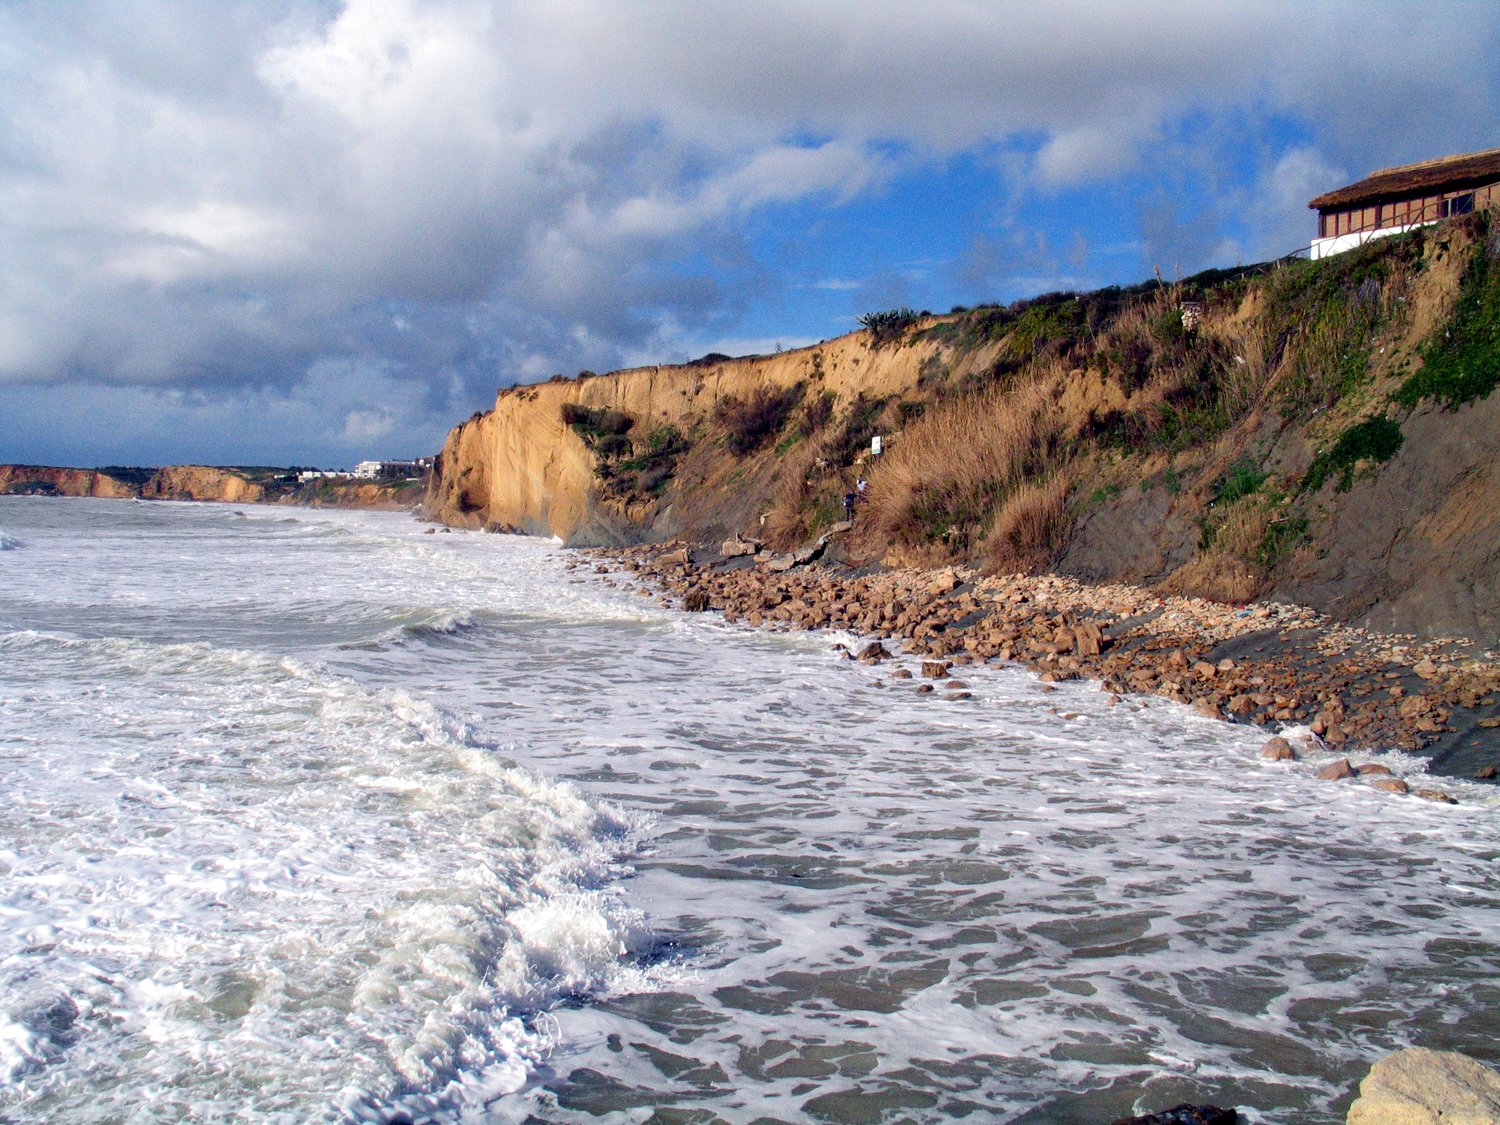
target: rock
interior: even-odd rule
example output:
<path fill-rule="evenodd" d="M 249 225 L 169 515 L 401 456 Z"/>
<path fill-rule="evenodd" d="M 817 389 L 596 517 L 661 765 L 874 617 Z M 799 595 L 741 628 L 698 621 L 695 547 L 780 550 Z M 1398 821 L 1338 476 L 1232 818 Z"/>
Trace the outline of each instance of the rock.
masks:
<path fill-rule="evenodd" d="M 1209 699 L 1201 697 L 1194 700 L 1192 706 L 1194 712 L 1204 717 L 1222 721 L 1225 717 L 1219 708 Z"/>
<path fill-rule="evenodd" d="M 1079 656 L 1096 656 L 1100 654 L 1104 646 L 1103 632 L 1097 624 L 1087 623 L 1072 628 L 1072 651 Z"/>
<path fill-rule="evenodd" d="M 1401 794 L 1408 794 L 1410 790 L 1406 782 L 1394 777 L 1379 776 L 1369 782 L 1371 788 L 1383 791 Z"/>
<path fill-rule="evenodd" d="M 1348 759 L 1344 758 L 1319 770 L 1315 776 L 1320 780 L 1340 780 L 1354 777 L 1355 773 Z"/>
<path fill-rule="evenodd" d="M 913 678 L 913 674 L 909 669 L 903 668 L 898 668 L 890 673 L 891 678 L 896 679 L 909 679 Z"/>
<path fill-rule="evenodd" d="M 1239 1119 L 1236 1109 L 1224 1109 L 1214 1106 L 1198 1106 L 1182 1103 L 1167 1110 L 1153 1114 L 1117 1119 L 1112 1125 L 1237 1125 Z"/>
<path fill-rule="evenodd" d="M 1420 677 L 1425 680 L 1430 680 L 1435 678 L 1438 674 L 1439 669 L 1437 664 L 1429 658 L 1424 658 L 1413 666 L 1413 671 Z"/>
<path fill-rule="evenodd" d="M 668 552 L 660 556 L 659 562 L 663 565 L 687 565 L 690 561 L 690 555 L 687 548 L 683 547 L 674 551 Z"/>
<path fill-rule="evenodd" d="M 1460 1053 L 1435 1051 L 1424 1048 L 1408 1048 L 1377 1061 L 1360 1085 L 1360 1095 L 1351 1106 L 1346 1119 L 1348 1125 L 1500 1125 L 1500 1073 Z"/>
<path fill-rule="evenodd" d="M 1500 772 L 1495 765 L 1487 765 L 1476 771 L 1474 775 L 1475 779 L 1480 780 L 1494 780 Z"/>
<path fill-rule="evenodd" d="M 1292 761 L 1298 758 L 1295 750 L 1287 739 L 1278 736 L 1270 739 L 1262 746 L 1260 753 L 1263 758 L 1273 761 Z"/>
<path fill-rule="evenodd" d="M 702 590 L 692 590 L 683 597 L 683 610 L 690 612 L 704 612 L 710 608 L 710 599 L 708 593 Z"/>
<path fill-rule="evenodd" d="M 1383 765 L 1371 763 L 1359 766 L 1356 771 L 1358 775 L 1362 777 L 1369 776 L 1393 776 L 1393 771 Z"/>
<path fill-rule="evenodd" d="M 951 666 L 950 662 L 938 660 L 924 660 L 921 665 L 921 674 L 928 678 L 941 678 L 947 675 Z"/>
<path fill-rule="evenodd" d="M 1451 804 L 1457 804 L 1456 800 L 1445 792 L 1439 790 L 1429 789 L 1419 789 L 1414 791 L 1414 795 L 1420 798 L 1440 803 Z"/>
<path fill-rule="evenodd" d="M 732 558 L 755 554 L 759 548 L 759 544 L 753 541 L 748 541 L 738 538 L 727 540 L 720 546 L 720 554 L 725 558 Z"/>
<path fill-rule="evenodd" d="M 858 661 L 865 663 L 878 663 L 891 658 L 891 654 L 881 642 L 874 641 L 865 646 L 858 655 Z"/>
<path fill-rule="evenodd" d="M 917 694 L 926 694 L 934 692 L 934 688 L 932 684 L 925 683 L 917 686 L 916 691 Z"/>

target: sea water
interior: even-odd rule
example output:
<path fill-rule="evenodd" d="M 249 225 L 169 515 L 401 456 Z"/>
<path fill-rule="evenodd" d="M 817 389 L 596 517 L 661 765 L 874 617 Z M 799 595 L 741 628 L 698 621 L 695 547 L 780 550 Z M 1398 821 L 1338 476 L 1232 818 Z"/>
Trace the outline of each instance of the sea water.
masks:
<path fill-rule="evenodd" d="M 216 505 L 0 498 L 0 1122 L 936 1121 L 1096 1122 L 1188 1101 L 1239 1105 L 1250 1122 L 1337 1122 L 1371 1060 L 1412 1044 L 1500 1059 L 1500 814 L 1489 787 L 1452 783 L 1453 807 L 1312 778 L 1316 762 L 1269 764 L 1255 753 L 1266 732 L 1209 722 L 1164 701 L 1117 702 L 1088 684 L 1042 685 L 1019 667 L 962 668 L 970 699 L 949 699 L 843 658 L 849 635 L 748 632 L 710 614 L 679 614 L 545 541 L 430 529 L 404 515 Z M 1377 759 L 1410 777 L 1422 762 L 1390 753 Z"/>

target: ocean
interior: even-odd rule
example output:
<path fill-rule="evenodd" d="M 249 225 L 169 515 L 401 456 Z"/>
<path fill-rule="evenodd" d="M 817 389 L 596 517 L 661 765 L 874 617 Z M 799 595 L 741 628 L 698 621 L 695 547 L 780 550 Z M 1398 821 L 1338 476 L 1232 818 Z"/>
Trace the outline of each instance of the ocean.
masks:
<path fill-rule="evenodd" d="M 946 699 L 844 658 L 852 635 L 752 631 L 669 609 L 548 541 L 431 529 L 404 514 L 10 497 L 0 511 L 0 1122 L 850 1122 L 915 1121 L 1098 1122 L 1189 1101 L 1239 1106 L 1248 1122 L 1340 1122 L 1359 1078 L 1383 1052 L 1418 1044 L 1500 1062 L 1500 810 L 1491 787 L 1451 782 L 1452 807 L 1313 779 L 1315 763 L 1267 764 L 1256 753 L 1267 732 L 1210 722 L 1161 699 L 1119 702 L 1085 682 L 1043 686 L 1020 667 L 963 668 L 971 699 Z M 1388 753 L 1377 758 L 1409 778 L 1421 760 Z"/>

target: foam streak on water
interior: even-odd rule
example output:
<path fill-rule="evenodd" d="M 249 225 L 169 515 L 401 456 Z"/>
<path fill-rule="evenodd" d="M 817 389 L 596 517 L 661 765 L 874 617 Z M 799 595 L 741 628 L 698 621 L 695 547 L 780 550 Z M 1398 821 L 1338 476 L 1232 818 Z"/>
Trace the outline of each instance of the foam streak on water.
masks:
<path fill-rule="evenodd" d="M 387 1119 L 401 1106 L 421 1121 L 642 1119 L 669 1105 L 705 1119 L 1096 1121 L 1188 1100 L 1240 1104 L 1251 1121 L 1336 1122 L 1371 1057 L 1408 1043 L 1465 1050 L 1495 1063 L 1500 1032 L 1500 836 L 1490 789 L 1462 786 L 1457 808 L 1313 781 L 1312 764 L 1266 765 L 1254 753 L 1263 734 L 1206 722 L 1166 703 L 1117 705 L 1085 684 L 1048 692 L 1018 669 L 964 669 L 973 700 L 942 701 L 838 658 L 829 636 L 748 634 L 707 615 L 676 615 L 590 574 L 569 579 L 556 548 L 506 537 L 432 534 L 398 516 L 0 499 L 0 529 L 19 546 L 0 561 L 0 760 L 11 797 L 0 811 L 0 1120 Z M 1381 759 L 1404 774 L 1421 764 L 1392 754 Z"/>

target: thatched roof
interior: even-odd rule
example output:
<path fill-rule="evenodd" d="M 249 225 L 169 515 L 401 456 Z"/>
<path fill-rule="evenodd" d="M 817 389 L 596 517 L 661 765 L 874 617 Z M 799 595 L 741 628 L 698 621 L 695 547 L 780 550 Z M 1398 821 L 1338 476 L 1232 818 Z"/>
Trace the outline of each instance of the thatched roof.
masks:
<path fill-rule="evenodd" d="M 1500 148 L 1481 152 L 1451 156 L 1380 170 L 1355 183 L 1321 195 L 1310 201 L 1309 207 L 1321 210 L 1367 204 L 1411 196 L 1480 186 L 1500 179 Z"/>

